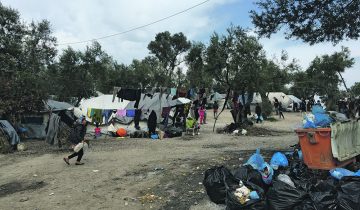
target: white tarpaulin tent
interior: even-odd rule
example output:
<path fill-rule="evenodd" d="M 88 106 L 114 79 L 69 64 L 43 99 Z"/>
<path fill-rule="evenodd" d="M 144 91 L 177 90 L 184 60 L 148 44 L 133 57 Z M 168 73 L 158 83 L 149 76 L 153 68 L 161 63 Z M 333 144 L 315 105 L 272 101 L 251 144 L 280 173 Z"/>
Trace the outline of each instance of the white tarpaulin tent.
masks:
<path fill-rule="evenodd" d="M 295 96 L 293 95 L 287 95 L 292 101 L 293 102 L 300 104 L 301 102 L 301 100 Z"/>
<path fill-rule="evenodd" d="M 284 108 L 286 108 L 292 103 L 292 99 L 289 96 L 282 92 L 269 92 L 268 94 L 268 98 L 273 105 L 275 100 L 274 98 L 277 98 L 280 103 L 281 101 L 283 109 Z"/>
<path fill-rule="evenodd" d="M 171 95 L 156 93 L 151 97 L 146 96 L 143 94 L 141 95 L 139 104 L 138 108 L 144 111 L 142 113 L 141 119 L 147 118 L 147 116 L 153 109 L 157 114 L 159 122 L 161 120 L 161 116 L 162 108 L 166 107 L 170 107 L 182 104 L 190 103 L 191 100 L 184 98 L 180 98 L 173 100 Z M 113 103 L 112 99 L 114 95 L 100 95 L 100 96 L 87 99 L 83 100 L 80 104 L 79 108 L 83 116 L 87 116 L 87 110 L 91 108 L 92 109 L 114 110 L 121 109 L 135 109 L 134 107 L 135 101 L 120 100 L 116 97 Z M 76 115 L 79 115 L 79 109 L 74 110 Z M 90 118 L 87 117 L 87 120 L 90 121 Z"/>
<path fill-rule="evenodd" d="M 260 103 L 258 104 L 262 103 L 262 101 L 261 94 L 259 93 L 253 93 L 253 98 L 251 103 L 249 104 L 253 104 L 253 105 L 257 103 Z M 239 103 L 244 104 L 246 104 L 248 99 L 248 95 L 246 94 L 244 95 L 245 101 L 243 101 L 243 99 L 242 95 L 239 95 L 238 99 Z"/>

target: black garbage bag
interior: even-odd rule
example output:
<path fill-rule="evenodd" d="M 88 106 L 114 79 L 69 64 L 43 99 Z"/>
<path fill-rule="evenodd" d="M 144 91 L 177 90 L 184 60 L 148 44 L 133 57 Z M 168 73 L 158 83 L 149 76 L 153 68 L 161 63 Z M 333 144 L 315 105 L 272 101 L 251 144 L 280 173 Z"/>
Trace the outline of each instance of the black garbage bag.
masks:
<path fill-rule="evenodd" d="M 293 210 L 321 210 L 317 208 L 316 208 L 314 204 L 314 203 L 311 198 L 308 198 L 303 201 L 302 202 L 302 203 L 297 206 L 294 207 Z"/>
<path fill-rule="evenodd" d="M 241 204 L 238 200 L 234 194 L 235 190 L 240 186 L 238 184 L 232 185 L 227 181 L 226 182 L 226 210 L 266 210 L 265 194 L 264 190 L 260 187 L 250 182 L 243 181 L 243 184 L 252 191 L 256 191 L 260 198 L 261 199 L 250 200 L 244 204 Z"/>
<path fill-rule="evenodd" d="M 315 209 L 323 210 L 321 209 L 328 210 L 334 210 L 338 208 L 336 197 L 337 193 L 336 190 L 336 186 L 337 184 L 335 180 L 330 178 L 331 179 L 325 180 L 321 180 L 314 186 L 309 190 L 309 194 L 313 202 L 313 205 L 317 208 Z"/>
<path fill-rule="evenodd" d="M 285 210 L 292 209 L 298 206 L 301 206 L 302 202 L 308 197 L 308 195 L 304 190 L 295 188 L 281 181 L 275 180 L 272 187 L 270 187 L 267 193 L 267 205 L 268 209 L 280 210 L 284 209 Z"/>
<path fill-rule="evenodd" d="M 253 167 L 249 165 L 244 165 L 246 166 L 241 166 L 241 167 L 235 170 L 234 175 L 235 178 L 242 181 L 250 182 L 260 187 L 266 191 L 267 191 L 267 186 L 263 181 L 261 173 L 257 170 L 253 169 Z"/>
<path fill-rule="evenodd" d="M 343 177 L 340 181 L 338 185 L 337 192 L 337 200 L 339 208 L 337 209 L 346 210 L 359 210 L 360 208 L 360 177 Z"/>
<path fill-rule="evenodd" d="M 233 176 L 229 170 L 223 166 L 219 166 L 221 167 L 214 167 L 209 169 L 205 171 L 205 176 L 203 182 L 203 186 L 204 184 L 207 194 L 211 201 L 217 204 L 223 204 L 225 203 L 226 193 L 225 178 L 229 184 L 230 185 L 238 183 L 238 182 Z"/>

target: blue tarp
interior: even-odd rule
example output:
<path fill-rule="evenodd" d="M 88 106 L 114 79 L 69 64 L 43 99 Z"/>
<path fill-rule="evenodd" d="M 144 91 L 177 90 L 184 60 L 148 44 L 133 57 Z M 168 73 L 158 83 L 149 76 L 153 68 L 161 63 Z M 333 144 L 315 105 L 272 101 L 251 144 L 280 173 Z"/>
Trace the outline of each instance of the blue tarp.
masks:
<path fill-rule="evenodd" d="M 4 120 L 0 120 L 0 125 L 1 129 L 3 129 L 5 133 L 6 133 L 10 140 L 10 144 L 12 145 L 16 145 L 20 143 L 20 139 L 17 133 L 13 127 L 8 121 Z"/>

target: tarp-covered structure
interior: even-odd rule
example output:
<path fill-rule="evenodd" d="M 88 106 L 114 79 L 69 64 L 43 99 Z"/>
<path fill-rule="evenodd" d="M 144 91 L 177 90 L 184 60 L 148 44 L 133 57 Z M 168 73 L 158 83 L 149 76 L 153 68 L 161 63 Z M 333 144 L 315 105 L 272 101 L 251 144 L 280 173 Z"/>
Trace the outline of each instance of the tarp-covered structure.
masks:
<path fill-rule="evenodd" d="M 62 112 L 64 113 L 60 113 L 65 115 L 65 112 L 72 112 L 72 110 L 74 106 L 70 104 L 65 102 L 61 102 L 53 100 L 46 100 L 48 101 L 44 101 L 44 108 L 41 112 L 36 112 L 26 113 L 21 116 L 20 123 L 20 127 L 21 127 L 26 129 L 25 137 L 28 138 L 44 139 L 46 136 L 46 129 L 49 119 L 50 112 L 54 113 L 58 113 Z"/>
<path fill-rule="evenodd" d="M 284 109 L 288 107 L 292 102 L 292 100 L 289 96 L 282 92 L 269 92 L 268 94 L 268 98 L 272 104 L 274 104 L 275 98 L 279 100 L 278 101 L 282 103 L 282 106 Z"/>
<path fill-rule="evenodd" d="M 261 104 L 262 102 L 261 94 L 256 92 L 257 93 L 253 93 L 252 98 L 250 94 L 250 98 L 247 93 L 245 93 L 243 98 L 243 95 L 239 95 L 238 100 L 238 102 L 244 105 L 248 103 L 248 100 L 251 100 L 250 105 L 256 105 L 256 103 L 257 103 Z"/>
<path fill-rule="evenodd" d="M 20 143 L 20 139 L 16 131 L 12 125 L 6 120 L 0 120 L 0 129 L 2 132 L 2 133 L 6 134 L 8 140 L 11 146 L 12 145 L 16 145 Z"/>
<path fill-rule="evenodd" d="M 177 105 L 190 103 L 192 100 L 185 98 L 179 98 L 173 99 L 173 96 L 167 94 L 155 93 L 151 97 L 141 93 L 141 95 L 138 107 L 142 112 L 140 120 L 147 119 L 153 109 L 157 114 L 157 116 L 161 116 L 162 110 L 165 107 L 173 107 Z M 113 95 L 103 95 L 84 100 L 80 103 L 79 110 L 74 111 L 77 115 L 82 114 L 82 116 L 86 116 L 87 121 L 91 122 L 91 118 L 87 116 L 88 109 L 116 110 L 122 109 L 129 110 L 135 110 L 135 101 L 122 100 L 115 97 L 113 102 Z M 132 122 L 133 117 L 122 117 L 116 116 L 117 121 L 124 124 L 128 124 Z M 159 123 L 161 121 L 161 117 L 157 117 Z"/>

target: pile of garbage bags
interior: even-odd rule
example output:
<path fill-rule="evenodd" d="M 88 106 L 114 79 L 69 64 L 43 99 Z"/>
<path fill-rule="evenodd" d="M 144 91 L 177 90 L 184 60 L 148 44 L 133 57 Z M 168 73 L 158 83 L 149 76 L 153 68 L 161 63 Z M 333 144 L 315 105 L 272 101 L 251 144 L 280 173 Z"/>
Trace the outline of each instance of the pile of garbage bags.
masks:
<path fill-rule="evenodd" d="M 303 128 L 307 129 L 308 128 L 327 127 L 329 127 L 331 123 L 335 121 L 330 115 L 326 114 L 325 110 L 321 107 L 323 106 L 315 105 L 312 108 L 312 113 L 306 114 L 304 117 L 303 124 Z"/>
<path fill-rule="evenodd" d="M 227 210 L 248 209 L 272 209 L 280 210 L 284 209 L 307 210 L 319 210 L 326 209 L 341 210 L 360 209 L 360 171 L 354 172 L 340 168 L 329 171 L 311 170 L 302 161 L 298 151 L 284 154 L 279 152 L 275 153 L 271 159 L 270 164 L 266 163 L 261 155 L 258 149 L 249 159 L 247 162 L 232 172 L 224 166 L 209 168 L 205 173 L 203 183 L 207 193 L 211 201 L 217 204 L 225 204 Z"/>

